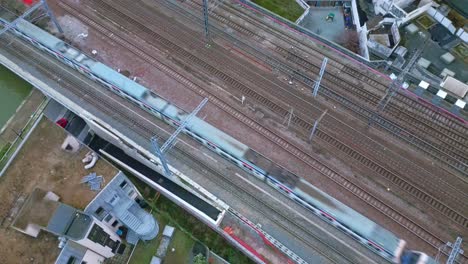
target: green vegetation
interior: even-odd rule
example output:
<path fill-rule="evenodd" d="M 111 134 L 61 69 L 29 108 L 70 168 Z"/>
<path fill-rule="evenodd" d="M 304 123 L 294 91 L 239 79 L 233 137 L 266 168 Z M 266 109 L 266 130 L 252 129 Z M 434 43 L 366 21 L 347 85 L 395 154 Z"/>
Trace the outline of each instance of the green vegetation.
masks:
<path fill-rule="evenodd" d="M 173 237 L 168 249 L 166 256 L 163 263 L 190 263 L 189 259 L 191 251 L 195 241 L 186 234 L 180 230 L 176 230 Z M 176 250 L 172 251 L 172 249 L 173 248 Z"/>
<path fill-rule="evenodd" d="M 156 252 L 162 237 L 162 231 L 164 227 L 167 223 L 166 219 L 157 214 L 152 215 L 157 219 L 159 226 L 160 230 L 160 234 L 154 239 L 146 242 L 140 241 L 139 242 L 134 250 L 133 254 L 128 264 L 150 263 L 152 256 L 154 256 Z"/>
<path fill-rule="evenodd" d="M 468 45 L 465 44 L 465 43 L 461 43 L 459 44 L 453 48 L 453 52 L 459 56 L 464 60 L 467 62 L 468 62 Z"/>
<path fill-rule="evenodd" d="M 2 159 L 8 150 L 11 145 L 10 141 L 9 143 L 8 141 L 0 150 L 0 160 Z"/>
<path fill-rule="evenodd" d="M 208 264 L 208 263 L 205 257 L 200 253 L 201 254 L 196 255 L 193 260 L 193 263 L 196 264 Z"/>
<path fill-rule="evenodd" d="M 426 29 L 428 29 L 434 25 L 436 23 L 427 15 L 425 14 L 423 15 L 417 19 L 417 22 Z"/>
<path fill-rule="evenodd" d="M 295 0 L 252 0 L 255 4 L 259 5 L 282 17 L 294 22 L 301 16 L 304 11 L 296 2 Z"/>
<path fill-rule="evenodd" d="M 152 201 L 149 199 L 151 207 L 162 216 L 168 220 L 168 223 L 187 233 L 194 240 L 206 245 L 210 250 L 214 252 L 231 263 L 253 263 L 251 260 L 239 251 L 231 246 L 226 240 L 215 232 L 210 228 L 166 198 L 161 195 L 156 201 Z"/>

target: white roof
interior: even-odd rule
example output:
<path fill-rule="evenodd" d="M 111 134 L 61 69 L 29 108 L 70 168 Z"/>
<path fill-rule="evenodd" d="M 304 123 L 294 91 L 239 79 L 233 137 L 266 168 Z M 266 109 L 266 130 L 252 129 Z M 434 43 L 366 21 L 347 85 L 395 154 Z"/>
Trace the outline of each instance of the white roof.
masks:
<path fill-rule="evenodd" d="M 437 96 L 442 97 L 440 98 L 445 98 L 447 96 L 447 92 L 443 91 L 444 90 L 440 90 L 437 92 Z"/>
<path fill-rule="evenodd" d="M 172 237 L 173 234 L 175 230 L 175 228 L 171 226 L 166 225 L 163 231 L 163 236 Z"/>
<path fill-rule="evenodd" d="M 419 83 L 419 87 L 424 88 L 422 89 L 427 89 L 429 87 L 429 83 L 425 82 L 426 81 L 422 81 Z"/>
<path fill-rule="evenodd" d="M 464 108 L 466 106 L 466 102 L 463 101 L 459 99 L 458 98 L 455 104 L 457 106 L 461 108 Z"/>

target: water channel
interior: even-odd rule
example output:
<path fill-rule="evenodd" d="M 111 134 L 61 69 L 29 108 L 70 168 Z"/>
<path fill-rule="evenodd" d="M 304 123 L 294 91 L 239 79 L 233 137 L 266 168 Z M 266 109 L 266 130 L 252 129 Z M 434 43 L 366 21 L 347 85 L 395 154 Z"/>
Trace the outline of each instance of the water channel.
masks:
<path fill-rule="evenodd" d="M 31 85 L 0 64 L 0 129 L 3 127 L 15 112 L 17 108 L 28 94 L 29 94 L 32 88 Z"/>

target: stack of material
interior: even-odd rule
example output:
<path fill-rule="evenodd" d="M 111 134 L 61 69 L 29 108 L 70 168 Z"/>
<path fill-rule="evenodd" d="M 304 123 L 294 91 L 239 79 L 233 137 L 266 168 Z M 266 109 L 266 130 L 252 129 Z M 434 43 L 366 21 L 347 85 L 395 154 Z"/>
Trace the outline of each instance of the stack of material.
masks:
<path fill-rule="evenodd" d="M 97 191 L 101 190 L 101 186 L 103 182 L 103 177 L 101 176 L 97 176 L 96 173 L 91 173 L 90 175 L 84 176 L 80 182 L 81 183 L 87 183 L 91 190 L 96 191 Z"/>

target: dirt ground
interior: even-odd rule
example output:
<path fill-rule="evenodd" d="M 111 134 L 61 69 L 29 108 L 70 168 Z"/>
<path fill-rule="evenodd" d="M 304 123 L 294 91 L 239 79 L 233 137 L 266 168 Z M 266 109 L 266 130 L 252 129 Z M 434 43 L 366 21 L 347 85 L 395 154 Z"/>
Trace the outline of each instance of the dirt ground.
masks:
<path fill-rule="evenodd" d="M 17 263 L 53 263 L 59 253 L 57 237 L 42 231 L 36 239 L 23 234 L 9 227 L 20 207 L 20 202 L 36 187 L 55 192 L 60 197 L 60 201 L 83 210 L 87 204 L 94 198 L 97 193 L 92 191 L 85 185 L 79 183 L 80 179 L 91 172 L 95 172 L 105 178 L 105 182 L 109 182 L 118 171 L 115 167 L 106 162 L 99 160 L 94 168 L 88 171 L 84 169 L 81 160 L 89 150 L 83 147 L 78 153 L 70 153 L 63 151 L 60 147 L 66 135 L 64 131 L 44 117 L 38 125 L 12 164 L 0 180 L 0 224 L 0 263 L 4 264 Z"/>

